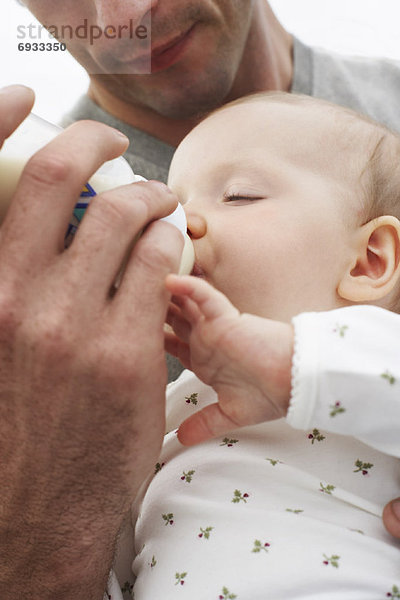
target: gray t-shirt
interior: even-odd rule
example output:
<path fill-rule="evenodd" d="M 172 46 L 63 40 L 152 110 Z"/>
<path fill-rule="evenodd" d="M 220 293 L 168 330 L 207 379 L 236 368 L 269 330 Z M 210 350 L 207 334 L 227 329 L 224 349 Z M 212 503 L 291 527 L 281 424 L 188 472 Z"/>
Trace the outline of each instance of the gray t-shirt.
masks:
<path fill-rule="evenodd" d="M 310 48 L 294 37 L 294 74 L 291 92 L 308 95 L 328 100 L 346 106 L 369 116 L 400 132 L 400 62 L 381 59 L 347 57 L 319 49 Z M 131 144 L 125 156 L 135 172 L 149 179 L 157 179 L 166 182 L 170 162 L 173 156 L 174 148 L 152 136 L 119 120 L 105 111 L 84 95 L 72 110 L 62 120 L 63 127 L 81 119 L 91 119 L 103 122 L 120 130 L 131 140 Z"/>
<path fill-rule="evenodd" d="M 368 115 L 380 122 L 400 132 L 400 62 L 377 59 L 346 57 L 319 49 L 310 48 L 294 37 L 294 74 L 291 92 L 309 95 L 334 102 Z M 167 181 L 169 167 L 174 151 L 173 147 L 144 132 L 125 123 L 106 112 L 86 96 L 83 96 L 72 110 L 64 118 L 61 125 L 66 126 L 80 119 L 90 119 L 100 121 L 120 130 L 127 135 L 131 142 L 125 156 L 135 173 L 150 179 L 157 179 L 163 182 Z M 167 356 L 169 381 L 175 380 L 183 368 L 172 356 Z"/>
<path fill-rule="evenodd" d="M 166 183 L 168 176 L 169 167 L 175 148 L 142 131 L 123 122 L 101 108 L 86 95 L 81 97 L 73 109 L 63 117 L 61 124 L 64 128 L 76 121 L 84 119 L 88 119 L 102 122 L 123 132 L 130 139 L 130 145 L 124 156 L 129 163 L 135 173 L 149 179 L 154 179 L 162 181 Z"/>
<path fill-rule="evenodd" d="M 392 60 L 360 57 L 347 57 L 320 49 L 311 49 L 295 39 L 294 52 L 294 75 L 291 92 L 295 93 L 304 94 L 327 100 L 350 108 L 371 117 L 392 129 L 400 132 L 400 62 Z"/>

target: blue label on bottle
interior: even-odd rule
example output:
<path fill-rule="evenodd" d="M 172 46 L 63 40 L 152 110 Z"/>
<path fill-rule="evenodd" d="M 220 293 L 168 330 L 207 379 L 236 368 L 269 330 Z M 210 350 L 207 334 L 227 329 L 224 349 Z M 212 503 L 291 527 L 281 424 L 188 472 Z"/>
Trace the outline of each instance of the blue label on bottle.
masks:
<path fill-rule="evenodd" d="M 70 221 L 68 227 L 64 242 L 65 248 L 69 247 L 77 230 L 86 210 L 91 198 L 97 194 L 88 182 L 83 189 L 80 196 L 80 201 L 76 204 Z"/>

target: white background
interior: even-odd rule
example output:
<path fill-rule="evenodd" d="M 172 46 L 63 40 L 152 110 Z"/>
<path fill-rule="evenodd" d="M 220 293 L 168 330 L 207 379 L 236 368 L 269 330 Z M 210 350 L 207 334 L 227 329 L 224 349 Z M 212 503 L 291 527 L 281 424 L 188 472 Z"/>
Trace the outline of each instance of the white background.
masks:
<path fill-rule="evenodd" d="M 271 0 L 271 4 L 285 27 L 305 42 L 349 54 L 378 55 L 400 60 L 400 0 Z M 0 86 L 12 83 L 23 83 L 32 87 L 36 93 L 35 112 L 53 122 L 57 122 L 61 116 L 87 88 L 88 80 L 86 73 L 67 53 L 18 53 L 17 25 L 36 23 L 27 9 L 17 4 L 16 0 L 0 0 L 0 45 L 1 53 Z M 59 3 L 64 0 L 52 0 Z"/>

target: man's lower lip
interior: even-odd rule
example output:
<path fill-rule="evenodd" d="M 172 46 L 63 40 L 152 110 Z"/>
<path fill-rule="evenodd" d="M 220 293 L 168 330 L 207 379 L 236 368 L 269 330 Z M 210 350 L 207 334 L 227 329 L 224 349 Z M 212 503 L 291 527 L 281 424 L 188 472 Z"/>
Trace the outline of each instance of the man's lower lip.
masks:
<path fill-rule="evenodd" d="M 193 36 L 194 30 L 196 26 L 194 24 L 183 37 L 176 43 L 158 55 L 152 56 L 151 61 L 151 72 L 153 73 L 159 71 L 164 70 L 171 66 L 180 59 L 180 58 L 185 51 L 191 40 Z"/>
<path fill-rule="evenodd" d="M 179 59 L 186 49 L 191 40 L 196 25 L 195 23 L 182 38 L 170 47 L 163 51 L 153 55 L 143 55 L 142 57 L 129 61 L 125 61 L 122 63 L 127 73 L 138 74 L 146 74 L 153 73 L 166 69 L 179 60 Z"/>

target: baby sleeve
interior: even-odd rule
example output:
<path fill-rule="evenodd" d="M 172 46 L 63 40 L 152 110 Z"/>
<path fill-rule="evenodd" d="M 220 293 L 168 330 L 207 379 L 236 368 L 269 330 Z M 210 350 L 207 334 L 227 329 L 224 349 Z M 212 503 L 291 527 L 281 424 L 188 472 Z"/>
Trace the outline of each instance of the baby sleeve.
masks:
<path fill-rule="evenodd" d="M 111 570 L 107 587 L 102 600 L 123 600 L 122 592 L 115 574 L 113 570 L 112 572 Z"/>
<path fill-rule="evenodd" d="M 352 306 L 325 312 L 300 314 L 292 320 L 295 333 L 295 343 L 292 372 L 292 395 L 286 421 L 294 428 L 303 429 L 314 427 L 335 433 L 353 436 L 368 445 L 390 455 L 400 457 L 400 315 L 375 306 Z"/>

